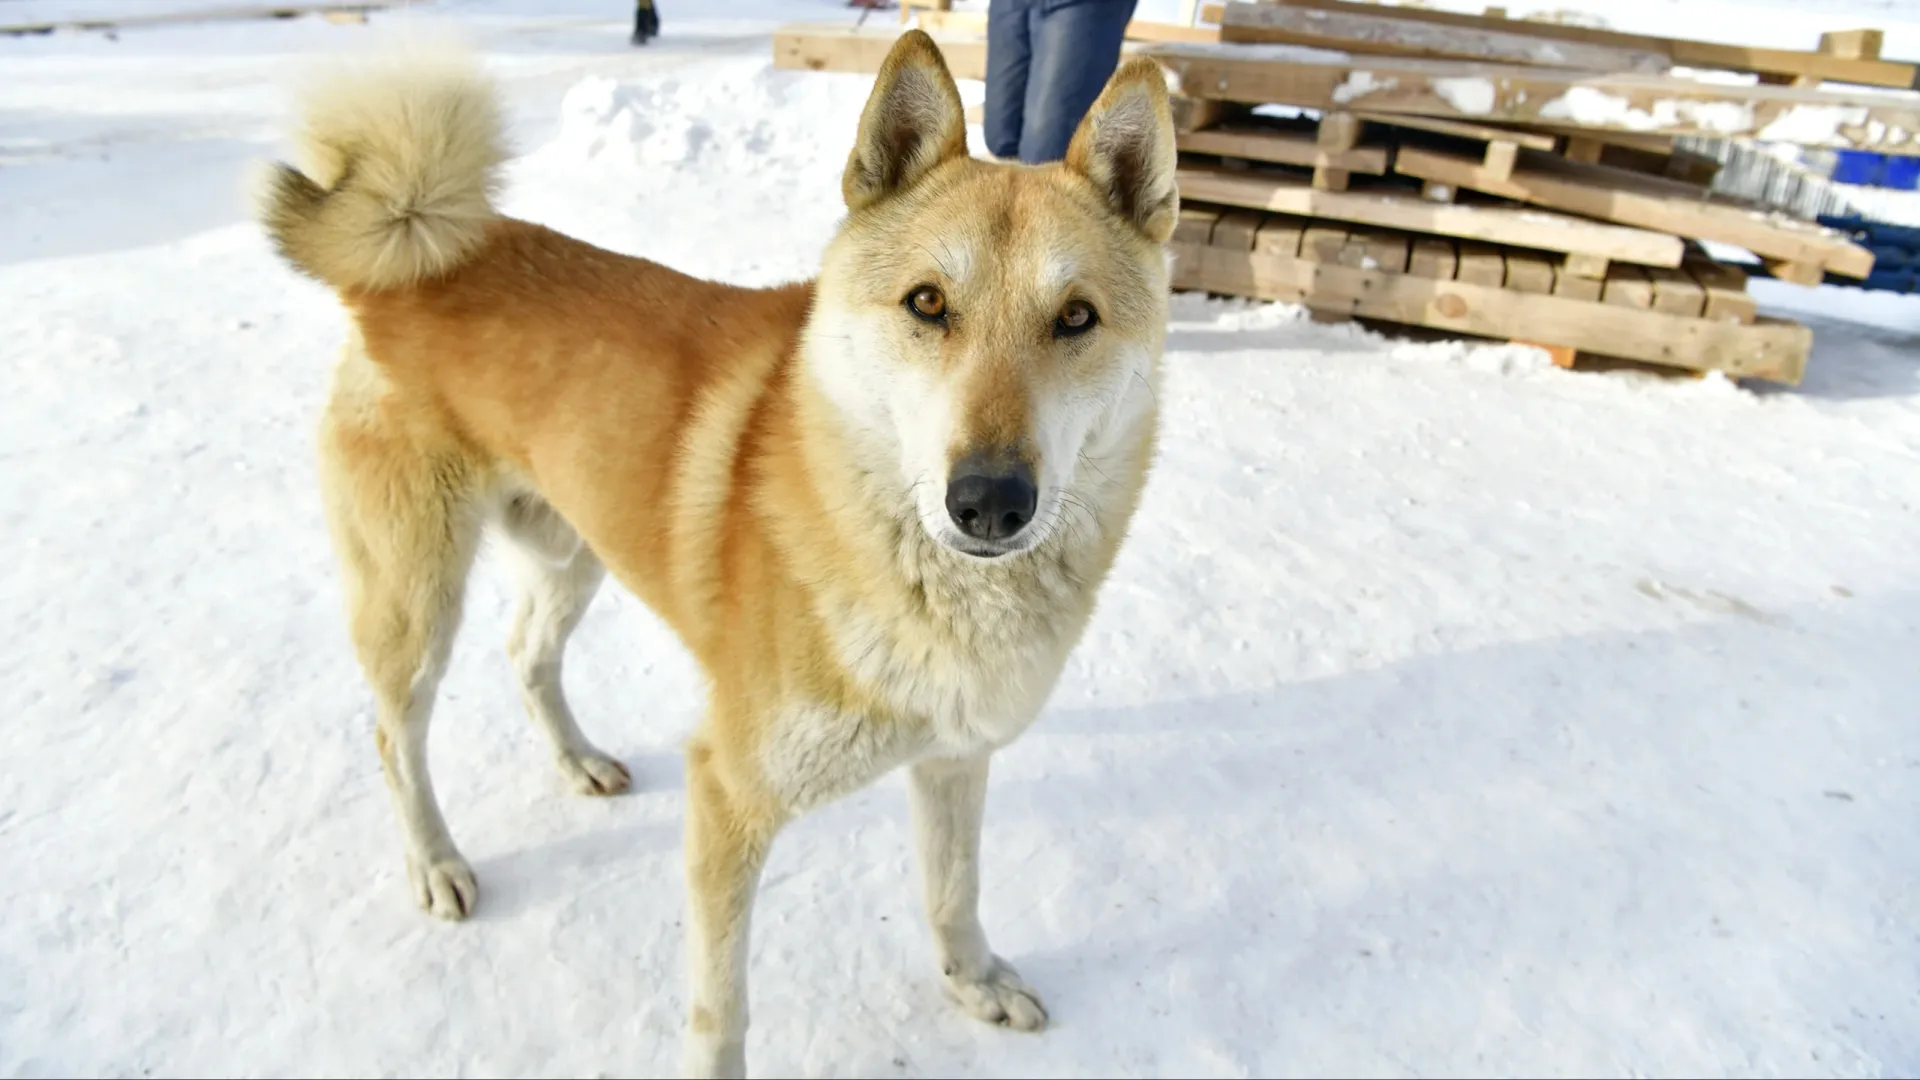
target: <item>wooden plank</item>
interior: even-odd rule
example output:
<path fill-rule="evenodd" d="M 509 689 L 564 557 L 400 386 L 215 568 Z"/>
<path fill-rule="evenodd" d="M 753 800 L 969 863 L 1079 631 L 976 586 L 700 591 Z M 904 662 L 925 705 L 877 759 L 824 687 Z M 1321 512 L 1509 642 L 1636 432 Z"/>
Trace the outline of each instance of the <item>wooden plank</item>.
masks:
<path fill-rule="evenodd" d="M 1183 198 L 1317 218 L 1328 218 L 1411 232 L 1454 236 L 1559 252 L 1583 252 L 1623 261 L 1678 266 L 1684 254 L 1684 242 L 1672 235 L 1600 223 L 1535 209 L 1438 204 L 1414 197 L 1375 193 L 1339 193 L 1318 191 L 1296 180 L 1182 166 L 1176 177 Z"/>
<path fill-rule="evenodd" d="M 1364 121 L 1345 110 L 1325 113 L 1320 119 L 1316 134 L 1316 142 L 1321 149 L 1330 153 L 1338 153 L 1352 150 L 1357 146 L 1364 131 Z"/>
<path fill-rule="evenodd" d="M 1611 268 L 1608 276 L 1603 284 L 1602 299 L 1605 304 L 1643 310 L 1651 310 L 1653 301 L 1652 284 L 1643 266 L 1619 265 Z"/>
<path fill-rule="evenodd" d="M 1482 170 L 1488 175 L 1497 178 L 1510 176 L 1518 160 L 1519 147 L 1516 143 L 1502 140 L 1488 143 L 1481 163 Z"/>
<path fill-rule="evenodd" d="M 1820 266 L 1851 277 L 1863 278 L 1872 270 L 1873 254 L 1838 232 L 1780 215 L 1766 215 L 1742 208 L 1672 194 L 1683 189 L 1640 174 L 1599 166 L 1579 168 L 1536 156 L 1504 178 L 1489 175 L 1473 158 L 1404 146 L 1395 157 L 1394 170 L 1425 181 L 1465 187 L 1503 197 L 1666 233 L 1735 245 L 1768 257 Z"/>
<path fill-rule="evenodd" d="M 987 14 L 983 11 L 930 10 L 903 5 L 901 22 L 907 23 L 911 14 L 919 28 L 931 34 L 985 34 L 987 26 Z M 1135 19 L 1129 21 L 1124 32 L 1125 40 L 1145 42 L 1183 42 L 1206 43 L 1222 41 L 1220 29 L 1216 26 L 1197 26 Z M 912 0 L 916 5 L 924 0 Z"/>
<path fill-rule="evenodd" d="M 1609 262 L 1605 259 L 1582 253 L 1569 253 L 1562 262 L 1562 271 L 1570 276 L 1600 280 L 1606 277 Z"/>
<path fill-rule="evenodd" d="M 1335 262 L 1346 245 L 1348 234 L 1343 227 L 1322 223 L 1309 226 L 1303 230 L 1298 258 L 1316 262 Z"/>
<path fill-rule="evenodd" d="M 1446 240 L 1431 238 L 1416 238 L 1411 242 L 1408 263 L 1408 273 L 1415 276 L 1438 280 L 1452 280 L 1456 276 L 1457 256 L 1453 244 Z"/>
<path fill-rule="evenodd" d="M 1242 43 L 1281 43 L 1372 54 L 1540 66 L 1602 72 L 1664 72 L 1672 62 L 1660 51 L 1552 40 L 1496 29 L 1465 29 L 1444 27 L 1372 12 L 1324 11 L 1260 3 L 1229 3 L 1224 11 L 1219 40 Z"/>
<path fill-rule="evenodd" d="M 1178 134 L 1178 148 L 1183 151 L 1210 154 L 1310 168 L 1337 168 L 1345 171 L 1379 175 L 1388 171 L 1389 153 L 1385 147 L 1360 147 L 1330 152 L 1322 148 L 1313 137 L 1268 128 L 1235 126 Z"/>
<path fill-rule="evenodd" d="M 1523 251 L 1507 251 L 1505 255 L 1505 287 L 1518 292 L 1539 295 L 1551 295 L 1554 290 L 1554 265 L 1546 257 Z"/>
<path fill-rule="evenodd" d="M 1752 323 L 1757 316 L 1757 304 L 1746 290 L 1746 275 L 1738 269 L 1709 259 L 1689 258 L 1683 267 L 1701 286 L 1705 295 L 1703 317 L 1714 320 Z"/>
<path fill-rule="evenodd" d="M 1345 0 L 1269 0 L 1286 6 L 1349 14 L 1366 14 L 1441 25 L 1531 35 L 1555 40 L 1659 52 L 1677 66 L 1749 72 L 1815 76 L 1828 81 L 1906 89 L 1920 88 L 1920 71 L 1911 63 L 1849 58 L 1816 52 L 1762 48 L 1628 33 L 1528 20 L 1501 20 L 1421 6 L 1356 3 Z"/>
<path fill-rule="evenodd" d="M 1410 263 L 1411 247 L 1410 238 L 1404 235 L 1371 230 L 1365 237 L 1365 247 L 1362 266 L 1390 273 L 1405 273 Z"/>
<path fill-rule="evenodd" d="M 1186 266 L 1187 279 L 1213 291 L 1256 298 L 1305 301 L 1312 305 L 1342 305 L 1354 315 L 1502 339 L 1535 342 L 1697 370 L 1718 369 L 1736 375 L 1792 383 L 1800 379 L 1812 341 L 1808 328 L 1785 321 L 1762 320 L 1750 326 L 1532 294 L 1456 281 L 1442 281 L 1309 261 L 1176 244 L 1175 262 Z"/>
<path fill-rule="evenodd" d="M 1356 111 L 1354 115 L 1370 123 L 1424 131 L 1485 142 L 1508 141 L 1522 148 L 1549 151 L 1558 150 L 1559 138 L 1550 133 L 1444 118 L 1395 113 Z"/>
<path fill-rule="evenodd" d="M 1681 268 L 1650 268 L 1647 272 L 1653 288 L 1652 309 L 1663 313 L 1699 317 L 1704 313 L 1705 292 L 1701 285 Z"/>
<path fill-rule="evenodd" d="M 774 65 L 777 69 L 861 73 L 876 73 L 899 36 L 897 27 L 879 26 L 870 28 L 837 24 L 792 24 L 779 28 L 774 34 Z M 984 79 L 986 44 L 984 35 L 935 35 L 935 39 L 955 79 Z"/>
<path fill-rule="evenodd" d="M 1278 215 L 1268 217 L 1256 234 L 1253 250 L 1258 253 L 1292 258 L 1297 256 L 1300 250 L 1305 225 L 1301 219 Z"/>
<path fill-rule="evenodd" d="M 1314 189 L 1332 192 L 1345 192 L 1349 188 L 1350 174 L 1344 170 L 1322 167 L 1314 170 L 1311 179 L 1311 185 Z"/>
<path fill-rule="evenodd" d="M 1205 207 L 1192 207 L 1182 206 L 1172 239 L 1176 242 L 1204 245 L 1210 243 L 1213 230 L 1221 216 L 1221 211 Z"/>
<path fill-rule="evenodd" d="M 1346 108 L 1362 112 L 1406 113 L 1512 124 L 1552 123 L 1565 126 L 1669 135 L 1741 136 L 1806 145 L 1920 154 L 1920 99 L 1868 91 L 1836 91 L 1725 84 L 1654 75 L 1579 73 L 1554 69 L 1349 55 L 1289 46 L 1164 44 L 1139 46 L 1170 72 L 1184 95 L 1257 104 L 1278 103 L 1323 110 Z"/>
<path fill-rule="evenodd" d="M 1253 249 L 1255 239 L 1267 215 L 1261 212 L 1243 209 L 1234 209 L 1222 214 L 1213 227 L 1210 243 L 1214 246 L 1232 250 L 1249 251 Z"/>
<path fill-rule="evenodd" d="M 1603 278 L 1570 273 L 1565 264 L 1554 267 L 1553 294 L 1570 299 L 1592 302 L 1601 302 L 1604 287 Z"/>
<path fill-rule="evenodd" d="M 1500 248 L 1478 243 L 1464 242 L 1457 245 L 1458 257 L 1455 279 L 1464 283 L 1482 285 L 1489 287 L 1504 287 L 1505 277 L 1505 259 Z"/>
<path fill-rule="evenodd" d="M 1819 38 L 1819 52 L 1851 60 L 1876 60 L 1880 58 L 1884 42 L 1884 31 L 1877 29 L 1857 29 L 1853 30 L 1824 32 Z"/>

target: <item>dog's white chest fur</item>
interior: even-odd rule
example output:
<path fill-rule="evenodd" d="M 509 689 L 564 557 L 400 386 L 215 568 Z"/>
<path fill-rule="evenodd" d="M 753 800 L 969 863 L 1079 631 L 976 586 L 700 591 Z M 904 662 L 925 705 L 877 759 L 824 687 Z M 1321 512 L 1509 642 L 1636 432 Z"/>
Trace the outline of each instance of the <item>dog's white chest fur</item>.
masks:
<path fill-rule="evenodd" d="M 1016 739 L 1036 719 L 1085 620 L 1091 600 L 1069 554 L 1056 549 L 1035 552 L 1013 565 L 986 570 L 929 550 L 907 555 L 913 602 L 899 610 L 883 612 L 844 593 L 822 596 L 821 615 L 831 628 L 843 667 L 863 688 L 886 704 L 888 715 L 864 716 L 822 706 L 797 707 L 777 725 L 767 748 L 766 773 L 795 812 L 847 794 L 894 768 L 929 757 L 966 757 L 991 751 Z"/>

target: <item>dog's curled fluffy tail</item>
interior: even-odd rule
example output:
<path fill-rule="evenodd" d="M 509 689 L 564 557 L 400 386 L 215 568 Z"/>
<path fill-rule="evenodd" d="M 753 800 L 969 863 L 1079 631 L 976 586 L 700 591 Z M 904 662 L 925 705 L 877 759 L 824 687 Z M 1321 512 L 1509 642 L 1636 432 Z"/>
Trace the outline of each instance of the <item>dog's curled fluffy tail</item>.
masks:
<path fill-rule="evenodd" d="M 302 272 L 340 290 L 380 290 L 406 287 L 454 271 L 482 245 L 492 220 L 498 168 L 505 156 L 500 116 L 494 90 L 471 57 L 455 50 L 396 53 L 371 63 L 337 68 L 310 83 L 302 100 L 302 121 L 296 143 L 301 168 L 277 163 L 266 178 L 258 213 L 282 256 Z"/>

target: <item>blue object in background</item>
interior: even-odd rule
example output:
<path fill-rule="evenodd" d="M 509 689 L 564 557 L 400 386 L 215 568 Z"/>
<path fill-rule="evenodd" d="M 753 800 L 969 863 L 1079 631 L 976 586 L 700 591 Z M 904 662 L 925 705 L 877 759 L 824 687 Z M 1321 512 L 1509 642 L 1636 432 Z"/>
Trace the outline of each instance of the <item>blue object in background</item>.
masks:
<path fill-rule="evenodd" d="M 1871 152 L 1851 150 L 1837 150 L 1836 161 L 1831 178 L 1834 182 L 1858 185 L 1872 185 L 1877 183 L 1885 159 L 1883 155 Z"/>
<path fill-rule="evenodd" d="M 1880 186 L 1894 190 L 1913 191 L 1920 185 L 1920 156 L 1885 156 L 1879 182 Z"/>

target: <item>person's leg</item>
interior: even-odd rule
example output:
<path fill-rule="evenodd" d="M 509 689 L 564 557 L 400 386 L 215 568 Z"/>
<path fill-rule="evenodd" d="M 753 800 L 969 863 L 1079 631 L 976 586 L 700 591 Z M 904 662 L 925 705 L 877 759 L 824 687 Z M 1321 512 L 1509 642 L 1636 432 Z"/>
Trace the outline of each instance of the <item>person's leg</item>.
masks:
<path fill-rule="evenodd" d="M 636 0 L 635 27 L 631 40 L 633 45 L 644 45 L 652 38 L 659 35 L 659 22 L 653 0 Z"/>
<path fill-rule="evenodd" d="M 1037 16 L 1037 6 L 1030 0 L 991 0 L 988 13 L 988 46 L 983 128 L 987 150 L 999 159 L 1014 160 L 1020 153 L 1024 106 L 1028 90 L 1032 24 Z"/>
<path fill-rule="evenodd" d="M 1063 159 L 1074 132 L 1118 66 L 1125 28 L 1135 9 L 1135 0 L 1078 0 L 1043 13 L 1034 34 L 1019 148 L 1020 160 L 1032 165 Z"/>

